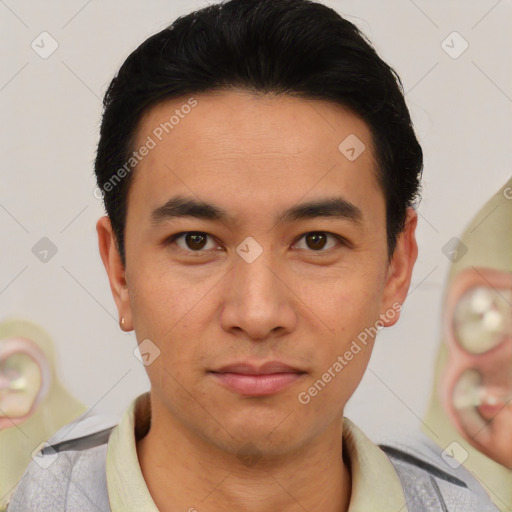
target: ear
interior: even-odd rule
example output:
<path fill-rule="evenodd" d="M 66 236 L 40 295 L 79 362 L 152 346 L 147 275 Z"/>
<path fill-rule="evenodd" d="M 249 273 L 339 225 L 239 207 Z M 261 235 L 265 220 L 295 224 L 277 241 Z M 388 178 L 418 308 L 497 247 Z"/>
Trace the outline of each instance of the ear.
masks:
<path fill-rule="evenodd" d="M 97 221 L 96 228 L 98 236 L 99 251 L 109 279 L 111 291 L 118 310 L 119 318 L 124 318 L 124 324 L 120 324 L 121 329 L 127 332 L 133 329 L 132 315 L 125 270 L 117 246 L 116 238 L 112 228 L 111 222 L 109 216 L 104 216 Z"/>
<path fill-rule="evenodd" d="M 418 252 L 418 248 L 415 235 L 417 224 L 417 214 L 413 208 L 409 207 L 407 211 L 405 225 L 404 229 L 398 237 L 392 259 L 388 267 L 387 275 L 383 297 L 381 316 L 380 317 L 384 326 L 389 327 L 393 325 L 397 322 L 400 315 L 401 306 L 406 299 L 410 284 L 413 268 L 417 258 Z"/>

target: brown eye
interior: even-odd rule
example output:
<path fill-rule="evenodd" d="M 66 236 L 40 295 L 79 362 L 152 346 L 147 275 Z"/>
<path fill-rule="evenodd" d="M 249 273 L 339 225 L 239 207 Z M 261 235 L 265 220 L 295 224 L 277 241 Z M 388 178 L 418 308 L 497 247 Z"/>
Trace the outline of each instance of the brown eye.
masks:
<path fill-rule="evenodd" d="M 342 239 L 336 235 L 330 233 L 324 232 L 311 232 L 304 235 L 300 238 L 305 240 L 306 249 L 310 251 L 317 252 L 326 252 L 330 249 L 336 246 L 336 243 L 332 244 L 331 246 L 326 248 L 327 242 L 329 237 L 336 240 L 340 243 Z"/>
<path fill-rule="evenodd" d="M 207 235 L 200 233 L 187 233 L 184 238 L 185 242 L 185 245 L 189 248 L 193 250 L 199 250 L 203 249 L 206 244 Z"/>
<path fill-rule="evenodd" d="M 324 248 L 326 241 L 327 237 L 322 233 L 311 233 L 313 234 L 308 234 L 306 237 L 307 243 L 309 247 L 315 250 L 319 250 Z"/>
<path fill-rule="evenodd" d="M 175 245 L 184 252 L 193 253 L 204 253 L 211 252 L 207 249 L 213 249 L 218 246 L 214 243 L 208 248 L 206 247 L 208 243 L 208 237 L 213 238 L 209 234 L 202 232 L 189 231 L 176 234 L 170 237 L 165 241 L 166 245 Z M 338 245 L 349 245 L 342 237 L 328 232 L 310 232 L 302 235 L 300 240 L 305 240 L 305 246 L 298 248 L 305 249 L 310 252 L 315 252 L 322 253 L 327 252 Z M 335 243 L 327 244 L 330 237 Z"/>
<path fill-rule="evenodd" d="M 509 290 L 497 291 L 488 287 L 481 286 L 472 288 L 464 294 L 456 305 L 453 322 L 455 334 L 461 346 L 467 351 L 473 354 L 481 354 L 493 348 L 501 342 L 508 330 L 510 334 L 512 311 L 510 304 L 511 297 L 506 298 L 512 294 Z"/>
<path fill-rule="evenodd" d="M 175 244 L 182 250 L 186 252 L 208 252 L 205 248 L 208 243 L 208 237 L 212 237 L 206 233 L 200 232 L 182 232 L 184 233 L 179 233 L 171 237 L 167 242 L 167 244 Z M 206 249 L 211 249 L 217 246 L 211 242 L 211 246 Z M 182 243 L 178 243 L 179 240 Z"/>

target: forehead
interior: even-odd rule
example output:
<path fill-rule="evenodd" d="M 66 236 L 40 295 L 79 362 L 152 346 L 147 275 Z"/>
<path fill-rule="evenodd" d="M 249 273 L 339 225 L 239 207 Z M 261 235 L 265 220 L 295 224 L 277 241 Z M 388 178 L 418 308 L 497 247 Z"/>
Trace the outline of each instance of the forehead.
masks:
<path fill-rule="evenodd" d="M 244 91 L 225 91 L 219 90 L 167 100 L 149 109 L 142 117 L 137 130 L 137 140 L 140 144 L 147 135 L 151 135 L 159 143 L 170 134 L 178 145 L 183 139 L 193 137 L 201 141 L 206 140 L 217 143 L 205 148 L 213 152 L 217 149 L 221 151 L 226 143 L 230 144 L 237 139 L 245 144 L 238 147 L 239 152 L 249 151 L 263 147 L 281 154 L 301 154 L 320 149 L 324 152 L 327 145 L 337 150 L 341 138 L 352 134 L 357 135 L 362 139 L 370 140 L 369 130 L 365 122 L 348 108 L 332 102 L 294 97 L 289 95 L 261 94 L 254 94 Z"/>
<path fill-rule="evenodd" d="M 377 182 L 370 131 L 366 123 L 348 109 L 330 102 L 298 98 L 289 96 L 257 95 L 240 91 L 217 91 L 168 100 L 153 107 L 142 117 L 138 127 L 134 149 L 151 146 L 136 168 L 130 190 L 154 205 L 164 202 L 171 191 L 206 196 L 208 190 L 216 190 L 218 200 L 230 201 L 248 196 L 274 198 L 288 196 L 297 200 L 311 192 L 332 194 L 332 188 L 349 191 L 354 196 L 362 196 L 370 190 L 382 194 Z"/>

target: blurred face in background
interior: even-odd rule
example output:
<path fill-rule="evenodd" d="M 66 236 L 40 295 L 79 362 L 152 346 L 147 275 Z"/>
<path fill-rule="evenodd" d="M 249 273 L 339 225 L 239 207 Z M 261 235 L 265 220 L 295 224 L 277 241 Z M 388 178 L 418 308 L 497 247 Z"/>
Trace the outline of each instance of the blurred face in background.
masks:
<path fill-rule="evenodd" d="M 23 337 L 9 337 L 0 340 L 0 430 L 9 428 L 22 423 L 32 416 L 48 391 L 51 383 L 51 373 L 48 361 L 43 352 L 34 341 Z"/>
<path fill-rule="evenodd" d="M 443 375 L 442 388 L 443 405 L 451 420 L 467 440 L 476 448 L 497 462 L 512 470 L 512 273 L 484 267 L 470 267 L 460 272 L 454 279 L 447 294 L 444 325 L 445 338 L 449 349 L 449 358 Z"/>

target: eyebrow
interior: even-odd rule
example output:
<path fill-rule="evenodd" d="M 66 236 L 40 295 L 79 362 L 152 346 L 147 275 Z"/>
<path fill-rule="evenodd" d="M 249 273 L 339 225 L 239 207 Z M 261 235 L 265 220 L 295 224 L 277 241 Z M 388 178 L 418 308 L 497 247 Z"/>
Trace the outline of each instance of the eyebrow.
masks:
<path fill-rule="evenodd" d="M 332 197 L 318 200 L 305 202 L 294 206 L 277 214 L 274 220 L 276 224 L 290 223 L 296 221 L 322 217 L 348 220 L 356 224 L 360 224 L 364 218 L 360 208 L 342 197 Z M 179 218 L 193 218 L 217 222 L 234 223 L 234 218 L 225 210 L 213 204 L 178 195 L 168 200 L 165 204 L 155 209 L 151 215 L 151 223 L 156 226 L 170 219 Z"/>

